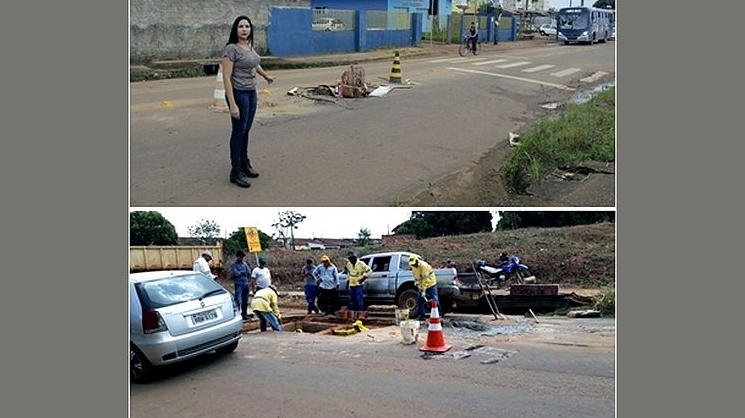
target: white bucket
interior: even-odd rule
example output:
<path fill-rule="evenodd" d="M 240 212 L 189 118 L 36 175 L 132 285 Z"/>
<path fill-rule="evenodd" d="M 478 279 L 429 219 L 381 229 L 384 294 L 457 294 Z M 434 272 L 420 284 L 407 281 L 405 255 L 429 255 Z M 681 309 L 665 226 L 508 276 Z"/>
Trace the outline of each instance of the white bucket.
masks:
<path fill-rule="evenodd" d="M 416 320 L 405 320 L 399 325 L 402 336 L 402 344 L 408 345 L 413 344 L 417 341 L 420 324 L 420 322 Z"/>

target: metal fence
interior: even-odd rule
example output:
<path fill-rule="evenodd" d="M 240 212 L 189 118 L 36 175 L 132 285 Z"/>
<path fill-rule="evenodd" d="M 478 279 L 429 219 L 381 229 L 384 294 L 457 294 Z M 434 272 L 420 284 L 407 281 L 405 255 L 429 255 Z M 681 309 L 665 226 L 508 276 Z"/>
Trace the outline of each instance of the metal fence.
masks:
<path fill-rule="evenodd" d="M 352 30 L 356 30 L 355 17 L 355 10 L 329 9 L 313 9 L 312 31 L 329 31 Z"/>
<path fill-rule="evenodd" d="M 410 30 L 412 18 L 410 13 L 402 12 L 369 11 L 368 11 L 367 12 L 367 30 Z"/>

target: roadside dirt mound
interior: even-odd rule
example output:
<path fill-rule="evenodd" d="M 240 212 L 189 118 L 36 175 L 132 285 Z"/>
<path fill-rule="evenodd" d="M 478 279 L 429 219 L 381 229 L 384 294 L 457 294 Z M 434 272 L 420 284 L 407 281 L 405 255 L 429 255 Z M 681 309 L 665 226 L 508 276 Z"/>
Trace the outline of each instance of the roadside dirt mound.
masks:
<path fill-rule="evenodd" d="M 495 264 L 500 253 L 505 252 L 518 255 L 536 277 L 539 283 L 556 283 L 564 287 L 597 288 L 615 285 L 615 224 L 611 223 L 596 224 L 559 228 L 533 228 L 405 241 L 395 244 L 385 244 L 354 248 L 360 255 L 391 251 L 410 251 L 421 255 L 437 268 L 449 260 L 455 262 L 459 272 L 472 272 L 471 265 L 481 258 Z M 282 249 L 273 249 L 261 253 L 267 260 L 274 281 L 284 290 L 301 290 L 304 284 L 300 275 L 300 269 L 308 257 L 317 263 L 322 255 L 327 254 L 341 271 L 345 262 L 344 257 L 350 248 L 327 250 L 293 251 Z M 225 270 L 223 280 L 230 281 Z"/>

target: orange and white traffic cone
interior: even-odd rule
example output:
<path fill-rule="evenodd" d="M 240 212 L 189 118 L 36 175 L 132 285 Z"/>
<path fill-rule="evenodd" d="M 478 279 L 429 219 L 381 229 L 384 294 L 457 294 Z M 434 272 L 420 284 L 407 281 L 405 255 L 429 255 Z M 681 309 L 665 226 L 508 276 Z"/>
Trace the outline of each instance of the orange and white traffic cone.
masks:
<path fill-rule="evenodd" d="M 208 108 L 216 112 L 222 112 L 226 113 L 229 111 L 226 99 L 225 98 L 225 91 L 223 81 L 223 77 L 222 66 L 220 63 L 216 79 L 216 83 L 213 95 L 213 104 Z"/>
<path fill-rule="evenodd" d="M 420 348 L 420 351 L 437 352 L 444 352 L 450 349 L 452 346 L 445 343 L 439 312 L 436 301 L 432 301 L 432 307 L 430 315 L 430 321 L 428 327 L 427 339 L 425 345 Z"/>

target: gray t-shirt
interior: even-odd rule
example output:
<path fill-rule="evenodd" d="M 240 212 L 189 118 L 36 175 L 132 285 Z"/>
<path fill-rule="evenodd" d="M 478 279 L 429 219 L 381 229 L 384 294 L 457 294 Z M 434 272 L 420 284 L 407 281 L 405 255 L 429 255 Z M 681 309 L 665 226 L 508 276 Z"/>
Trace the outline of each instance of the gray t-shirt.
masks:
<path fill-rule="evenodd" d="M 257 72 L 257 68 L 260 63 L 261 57 L 251 48 L 248 52 L 236 44 L 229 44 L 224 48 L 223 57 L 228 57 L 233 63 L 233 71 L 231 77 L 231 82 L 234 89 L 241 90 L 256 90 L 256 85 L 255 79 Z"/>

